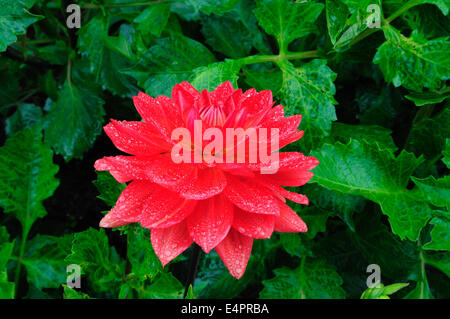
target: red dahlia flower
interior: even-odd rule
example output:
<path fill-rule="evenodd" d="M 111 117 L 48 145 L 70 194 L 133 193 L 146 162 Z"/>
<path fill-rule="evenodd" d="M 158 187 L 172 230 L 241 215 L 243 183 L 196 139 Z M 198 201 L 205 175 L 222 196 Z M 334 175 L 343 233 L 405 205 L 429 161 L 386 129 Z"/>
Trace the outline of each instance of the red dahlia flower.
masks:
<path fill-rule="evenodd" d="M 230 82 L 225 82 L 211 92 L 205 90 L 200 93 L 186 81 L 173 87 L 172 98 L 160 95 L 156 99 L 142 93 L 133 99 L 136 108 L 144 121 L 112 121 L 103 128 L 118 149 L 133 156 L 105 157 L 96 161 L 95 168 L 102 171 L 107 170 L 121 183 L 130 182 L 118 199 L 116 205 L 100 222 L 100 227 L 117 227 L 132 223 L 138 223 L 151 230 L 151 240 L 154 250 L 164 266 L 195 242 L 208 254 L 214 248 L 231 274 L 238 279 L 243 275 L 251 253 L 253 239 L 269 238 L 273 231 L 284 232 L 307 232 L 307 226 L 295 212 L 285 203 L 286 199 L 307 205 L 308 201 L 306 196 L 285 190 L 282 186 L 300 186 L 309 181 L 313 175 L 309 170 L 318 165 L 318 159 L 294 152 L 277 153 L 276 170 L 273 174 L 263 174 L 262 168 L 269 166 L 260 157 L 249 163 L 249 154 L 245 154 L 245 160 L 229 162 L 211 162 L 204 159 L 199 162 L 175 162 L 172 152 L 177 141 L 172 140 L 172 134 L 176 128 L 185 128 L 193 135 L 204 133 L 210 127 L 225 133 L 227 128 L 256 128 L 277 129 L 278 149 L 300 139 L 304 133 L 296 128 L 300 125 L 301 115 L 285 117 L 282 105 L 273 106 L 271 90 L 258 92 L 253 88 L 244 93 L 239 89 L 235 90 Z M 233 141 L 233 147 L 228 143 L 225 147 L 214 151 L 213 157 L 219 154 L 229 154 L 239 144 L 250 140 L 249 135 Z M 195 137 L 188 142 L 188 151 L 195 153 L 199 146 L 193 142 Z M 271 153 L 279 151 L 272 146 Z M 253 152 L 248 146 L 246 152 Z"/>

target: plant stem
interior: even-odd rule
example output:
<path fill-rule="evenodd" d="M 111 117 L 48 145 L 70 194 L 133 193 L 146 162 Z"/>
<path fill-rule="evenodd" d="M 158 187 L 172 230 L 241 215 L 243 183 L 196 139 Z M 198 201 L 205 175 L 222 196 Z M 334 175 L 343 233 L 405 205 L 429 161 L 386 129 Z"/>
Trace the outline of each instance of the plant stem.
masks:
<path fill-rule="evenodd" d="M 281 60 L 290 59 L 294 60 L 295 59 L 301 59 L 319 57 L 321 56 L 317 50 L 312 50 L 314 51 L 294 52 L 288 52 L 284 54 L 276 55 L 259 55 L 249 56 L 241 59 L 241 61 L 245 64 L 253 64 L 267 62 L 276 62 Z"/>
<path fill-rule="evenodd" d="M 385 23 L 389 23 L 391 22 L 404 13 L 411 8 L 418 4 L 421 0 L 412 0 L 408 2 L 396 11 L 390 16 L 386 19 L 385 18 Z"/>
<path fill-rule="evenodd" d="M 190 271 L 189 269 L 188 277 L 186 282 L 184 294 L 184 298 L 186 298 L 188 292 L 191 285 L 194 286 L 195 276 L 196 276 L 199 260 L 201 247 L 194 243 L 191 260 Z"/>
<path fill-rule="evenodd" d="M 15 285 L 15 297 L 17 298 L 19 290 L 19 285 L 20 277 L 21 273 L 22 261 L 26 246 L 26 242 L 28 237 L 30 227 L 25 227 L 22 233 L 22 238 L 20 247 L 19 256 L 17 262 L 18 262 L 15 274 L 15 281 L 14 279 Z"/>
<path fill-rule="evenodd" d="M 393 21 L 411 8 L 418 4 L 420 0 L 411 0 L 404 5 L 396 11 L 390 16 L 382 21 L 383 25 L 387 25 L 391 23 Z M 382 29 L 380 28 L 370 28 L 372 29 L 368 29 L 359 35 L 351 42 L 350 41 L 349 47 L 350 47 L 359 42 L 370 35 Z"/>

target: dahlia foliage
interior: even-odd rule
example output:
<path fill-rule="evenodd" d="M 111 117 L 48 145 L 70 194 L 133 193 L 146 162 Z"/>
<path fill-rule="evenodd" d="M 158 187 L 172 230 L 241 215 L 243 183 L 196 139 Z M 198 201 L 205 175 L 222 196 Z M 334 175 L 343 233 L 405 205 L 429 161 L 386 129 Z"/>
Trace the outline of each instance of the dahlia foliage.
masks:
<path fill-rule="evenodd" d="M 274 106 L 271 91 L 263 91 L 234 89 L 230 82 L 225 82 L 211 92 L 205 90 L 200 93 L 187 82 L 175 85 L 172 91 L 172 99 L 165 96 L 151 97 L 143 93 L 134 98 L 135 107 L 144 121 L 111 121 L 104 129 L 116 147 L 130 156 L 105 157 L 96 161 L 95 168 L 102 171 L 108 170 L 119 183 L 130 182 L 120 196 L 115 206 L 100 222 L 100 227 L 118 227 L 137 222 L 151 230 L 152 247 L 164 266 L 195 242 L 208 254 L 214 248 L 232 275 L 238 279 L 243 275 L 251 253 L 253 240 L 270 238 L 273 231 L 284 232 L 307 232 L 307 226 L 302 220 L 286 203 L 286 199 L 302 204 L 309 204 L 306 196 L 285 190 L 282 186 L 300 186 L 309 181 L 313 175 L 311 171 L 318 163 L 318 159 L 295 152 L 278 152 L 278 149 L 301 138 L 304 132 L 297 129 L 300 123 L 301 115 L 285 117 L 282 105 Z M 243 129 L 245 133 L 236 135 L 228 140 L 230 129 Z"/>

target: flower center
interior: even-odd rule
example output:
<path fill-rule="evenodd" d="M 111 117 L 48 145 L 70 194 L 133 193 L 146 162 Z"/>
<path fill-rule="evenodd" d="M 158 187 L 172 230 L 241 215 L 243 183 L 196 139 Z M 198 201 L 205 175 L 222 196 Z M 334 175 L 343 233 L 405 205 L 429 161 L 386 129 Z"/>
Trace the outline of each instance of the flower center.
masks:
<path fill-rule="evenodd" d="M 199 110 L 199 114 L 200 118 L 204 121 L 210 126 L 215 127 L 222 127 L 226 119 L 225 113 L 222 107 L 214 105 L 210 105 L 204 106 Z"/>

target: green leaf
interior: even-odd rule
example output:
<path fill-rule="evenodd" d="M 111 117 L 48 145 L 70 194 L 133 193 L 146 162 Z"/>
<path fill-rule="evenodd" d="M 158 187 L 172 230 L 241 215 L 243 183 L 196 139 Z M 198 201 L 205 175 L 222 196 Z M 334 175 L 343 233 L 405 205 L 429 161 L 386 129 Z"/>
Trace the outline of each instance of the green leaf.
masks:
<path fill-rule="evenodd" d="M 90 63 L 89 66 L 89 70 L 94 74 L 96 79 L 99 78 L 102 67 L 103 58 L 104 50 L 104 37 L 106 37 L 108 32 L 108 22 L 102 15 L 98 15 L 93 18 L 86 24 L 81 27 L 78 32 L 78 40 L 77 47 L 80 54 L 88 58 Z"/>
<path fill-rule="evenodd" d="M 68 285 L 63 285 L 64 290 L 63 294 L 63 298 L 66 299 L 90 299 L 90 297 L 86 294 L 82 292 L 80 292 L 74 289 L 67 286 Z"/>
<path fill-rule="evenodd" d="M 175 84 L 180 82 L 189 80 L 192 76 L 193 69 L 215 62 L 215 58 L 207 48 L 201 43 L 180 35 L 171 35 L 171 37 L 156 40 L 156 45 L 152 46 L 143 56 L 138 66 L 127 72 L 137 79 L 139 85 L 145 88 L 147 93 L 153 96 L 162 95 L 170 96 L 171 91 Z"/>
<path fill-rule="evenodd" d="M 6 121 L 6 125 L 5 130 L 8 136 L 10 136 L 20 131 L 25 128 L 30 127 L 39 122 L 42 117 L 42 109 L 34 104 L 21 104 L 17 109 L 15 113 L 9 117 Z"/>
<path fill-rule="evenodd" d="M 238 0 L 182 0 L 185 4 L 191 7 L 197 12 L 201 12 L 209 15 L 213 13 L 216 14 L 221 15 L 228 11 L 232 10 L 235 6 Z"/>
<path fill-rule="evenodd" d="M 305 130 L 305 136 L 300 140 L 300 144 L 303 149 L 309 150 L 318 144 L 325 137 L 329 135 L 332 122 L 336 120 L 336 116 L 334 104 L 337 104 L 333 96 L 335 93 L 335 87 L 333 82 L 336 78 L 336 74 L 327 66 L 325 60 L 316 59 L 303 65 L 302 67 L 296 68 L 289 62 L 284 62 L 281 66 L 283 73 L 283 82 L 280 90 L 281 102 L 285 109 L 286 115 L 298 114 L 302 114 L 302 121 L 299 128 Z"/>
<path fill-rule="evenodd" d="M 128 25 L 121 25 L 119 36 L 115 37 L 112 36 L 104 37 L 104 44 L 105 46 L 101 69 L 101 80 L 103 89 L 109 90 L 113 93 L 122 97 L 132 98 L 130 97 L 137 95 L 138 91 L 136 80 L 131 75 L 127 74 L 127 70 L 134 65 L 136 58 L 132 51 L 131 44 L 135 42 L 134 29 Z"/>
<path fill-rule="evenodd" d="M 443 273 L 447 275 L 447 277 L 450 277 L 450 252 L 436 251 L 427 250 L 429 251 L 424 251 L 424 259 L 426 263 L 427 264 L 436 268 L 443 272 Z"/>
<path fill-rule="evenodd" d="M 8 282 L 8 275 L 6 270 L 6 266 L 12 255 L 15 243 L 16 242 L 9 242 L 9 235 L 5 226 L 0 226 L 0 299 L 14 299 L 15 286 L 13 282 Z"/>
<path fill-rule="evenodd" d="M 366 125 L 376 125 L 391 128 L 394 124 L 394 120 L 399 112 L 397 108 L 401 102 L 402 98 L 395 88 L 391 86 L 382 86 L 380 89 L 378 88 L 362 86 L 357 91 L 356 102 L 358 105 L 360 113 L 360 123 Z"/>
<path fill-rule="evenodd" d="M 118 183 L 112 176 L 109 172 L 97 171 L 97 179 L 93 183 L 97 189 L 101 193 L 97 197 L 105 202 L 109 207 L 113 207 L 121 193 L 125 189 L 126 185 L 125 183 Z"/>
<path fill-rule="evenodd" d="M 143 228 L 139 225 L 136 226 L 127 231 L 127 241 L 128 245 L 127 254 L 128 260 L 131 265 L 131 273 L 137 278 L 142 280 L 148 278 L 152 280 L 162 271 L 162 266 L 153 249 L 150 239 L 150 230 Z"/>
<path fill-rule="evenodd" d="M 386 286 L 380 283 L 380 287 L 369 288 L 363 292 L 362 296 L 361 294 L 361 299 L 390 299 L 388 296 L 396 292 L 409 285 L 408 283 L 395 283 L 397 284 L 393 284 Z"/>
<path fill-rule="evenodd" d="M 352 139 L 374 143 L 374 142 L 378 143 L 381 147 L 389 150 L 396 151 L 397 147 L 394 142 L 391 136 L 392 131 L 383 127 L 375 125 L 353 125 L 336 122 L 334 122 L 332 127 L 332 131 L 331 135 L 335 137 L 335 139 L 344 143 L 348 142 Z"/>
<path fill-rule="evenodd" d="M 382 14 L 381 5 L 381 0 L 342 0 L 338 2 L 334 1 L 328 1 L 327 3 L 330 13 L 327 17 L 328 30 L 335 49 L 339 49 L 348 45 L 362 33 L 368 29 L 369 25 L 375 22 L 374 20 L 376 12 L 371 6 L 378 6 L 380 9 L 380 14 Z M 348 10 L 344 10 L 346 6 Z M 383 19 L 381 15 L 379 19 Z M 331 2 L 337 2 L 332 4 Z M 333 38 L 335 39 L 333 43 Z"/>
<path fill-rule="evenodd" d="M 343 282 L 342 279 L 332 266 L 328 265 L 322 259 L 313 259 L 304 257 L 300 266 L 295 269 L 290 269 L 286 267 L 274 269 L 275 277 L 271 279 L 263 281 L 264 288 L 260 293 L 260 298 L 267 299 L 331 299 L 335 298 L 340 299 L 345 298 L 345 293 L 341 286 Z"/>
<path fill-rule="evenodd" d="M 81 158 L 84 152 L 90 148 L 101 131 L 103 119 L 105 112 L 103 108 L 104 101 L 94 92 L 89 88 L 77 86 L 75 83 L 66 81 L 59 93 L 56 102 L 52 103 L 48 114 L 46 118 L 45 129 L 45 141 L 52 146 L 56 153 L 62 155 L 67 161 L 73 158 Z"/>
<path fill-rule="evenodd" d="M 27 232 L 29 230 L 36 219 L 44 217 L 47 213 L 43 205 L 43 201 L 47 198 L 51 196 L 59 184 L 59 181 L 54 177 L 58 170 L 58 166 L 52 163 L 53 153 L 49 147 L 42 143 L 42 134 L 38 127 L 26 129 L 8 138 L 4 146 L 0 147 L 0 204 L 3 208 L 5 213 L 13 214 L 21 223 L 23 231 Z"/>
<path fill-rule="evenodd" d="M 433 4 L 437 6 L 442 12 L 445 15 L 449 14 L 448 13 L 450 4 L 449 4 L 448 0 L 419 0 L 412 2 L 408 0 L 384 0 L 383 3 L 387 8 L 387 9 L 392 11 L 397 10 L 401 7 L 406 4 L 409 4 L 411 7 L 420 5 L 425 4 Z"/>
<path fill-rule="evenodd" d="M 244 68 L 244 79 L 247 84 L 251 87 L 256 89 L 256 90 L 260 91 L 268 89 L 274 93 L 278 92 L 281 87 L 282 79 L 282 72 L 277 69 L 261 70 L 262 71 L 257 70 L 253 70 L 249 68 Z"/>
<path fill-rule="evenodd" d="M 445 100 L 450 97 L 450 91 L 446 91 L 448 92 L 423 92 L 419 93 L 415 92 L 411 92 L 407 95 L 405 97 L 409 100 L 413 101 L 414 102 L 416 106 L 421 106 L 431 104 L 435 104 L 443 102 Z"/>
<path fill-rule="evenodd" d="M 205 67 L 196 68 L 193 72 L 192 76 L 189 81 L 197 90 L 201 90 L 206 89 L 211 92 L 215 88 L 221 84 L 226 81 L 230 81 L 236 89 L 237 86 L 238 73 L 242 64 L 237 60 L 227 60 L 224 62 L 220 62 L 211 64 Z"/>
<path fill-rule="evenodd" d="M 420 259 L 416 244 L 407 240 L 401 240 L 390 231 L 388 226 L 383 223 L 381 218 L 381 214 L 376 214 L 372 211 L 358 215 L 355 222 L 355 232 L 351 233 L 351 239 L 353 243 L 368 263 L 364 267 L 364 271 L 369 264 L 376 264 L 380 266 L 383 278 L 389 278 L 392 280 L 406 280 L 417 276 L 417 269 L 419 269 Z"/>
<path fill-rule="evenodd" d="M 72 246 L 71 252 L 64 260 L 69 264 L 76 264 L 80 266 L 82 274 L 87 274 L 90 283 L 95 290 L 99 292 L 107 292 L 111 294 L 118 291 L 124 272 L 125 265 L 124 260 L 121 260 L 114 247 L 109 246 L 108 239 L 105 233 L 104 229 L 96 230 L 90 227 L 88 230 L 75 234 Z"/>
<path fill-rule="evenodd" d="M 313 181 L 326 188 L 344 193 L 362 196 L 379 204 L 384 214 L 388 215 L 393 232 L 402 238 L 417 239 L 420 231 L 426 224 L 431 215 L 429 207 L 419 198 L 415 192 L 406 189 L 409 178 L 414 171 L 423 160 L 422 158 L 417 158 L 412 154 L 403 150 L 396 159 L 390 150 L 380 148 L 377 144 L 373 145 L 366 142 L 352 140 L 347 144 L 336 143 L 335 145 L 325 144 L 318 150 L 311 153 L 320 161 L 320 165 L 314 169 Z"/>
<path fill-rule="evenodd" d="M 430 234 L 431 238 L 431 241 L 427 243 L 423 246 L 424 249 L 435 250 L 443 250 L 450 251 L 450 222 L 449 218 L 442 217 L 435 217 L 429 222 L 433 226 L 432 230 Z M 446 212 L 441 212 L 445 216 L 450 217 L 450 214 Z"/>
<path fill-rule="evenodd" d="M 267 54 L 271 54 L 272 52 L 266 36 L 260 29 L 256 18 L 253 13 L 253 9 L 255 8 L 256 4 L 253 0 L 242 0 L 237 3 L 237 8 L 239 20 L 245 27 L 252 40 L 253 46 L 255 48 L 261 53 Z"/>
<path fill-rule="evenodd" d="M 450 50 L 450 42 L 448 37 L 440 38 L 428 41 L 413 36 L 409 38 L 402 35 L 399 31 L 392 27 L 382 27 L 386 37 L 386 41 L 378 49 L 373 61 L 374 63 L 379 65 L 384 75 L 385 81 L 392 84 L 396 87 L 402 86 L 413 91 L 421 92 L 424 87 L 432 89 L 439 89 L 444 81 L 450 78 L 450 56 L 447 54 Z"/>
<path fill-rule="evenodd" d="M 296 256 L 301 258 L 304 257 L 313 257 L 312 248 L 312 241 L 306 238 L 303 234 L 293 233 L 280 233 L 280 241 L 282 246 L 287 253 L 292 256 Z"/>
<path fill-rule="evenodd" d="M 133 22 L 137 23 L 137 31 L 141 32 L 145 36 L 149 34 L 159 37 L 167 24 L 170 14 L 170 5 L 163 3 L 158 3 L 149 6 L 138 15 L 133 21 Z"/>
<path fill-rule="evenodd" d="M 426 275 L 422 280 L 418 281 L 414 289 L 407 294 L 404 298 L 405 299 L 433 299 L 433 296 L 430 289 Z"/>
<path fill-rule="evenodd" d="M 26 28 L 32 24 L 44 18 L 43 16 L 31 14 L 27 9 L 31 8 L 36 1 L 22 0 L 8 1 L 10 0 L 0 0 L 0 52 L 4 52 L 9 45 L 17 41 L 17 36 L 22 35 L 26 33 Z"/>
<path fill-rule="evenodd" d="M 445 207 L 450 211 L 450 175 L 446 176 L 438 179 L 436 179 L 432 176 L 428 177 L 425 179 L 421 179 L 414 177 L 412 179 L 422 193 L 422 196 L 435 206 L 440 207 Z"/>
<path fill-rule="evenodd" d="M 431 118 L 425 118 L 414 123 L 409 134 L 408 140 L 405 146 L 406 150 L 414 152 L 416 154 L 423 154 L 428 159 L 432 159 L 440 156 L 446 145 L 446 140 L 450 135 L 450 126 L 447 124 L 450 123 L 450 108 L 446 108 L 435 116 Z"/>
<path fill-rule="evenodd" d="M 67 265 L 64 259 L 70 251 L 71 243 L 73 238 L 72 234 L 62 237 L 57 237 L 46 235 L 38 235 L 29 241 L 27 243 L 26 250 L 22 261 L 26 268 L 27 272 L 27 280 L 31 286 L 32 285 L 39 290 L 46 288 L 58 288 L 61 284 L 66 282 L 67 276 L 66 269 Z"/>
<path fill-rule="evenodd" d="M 328 31 L 331 41 L 334 46 L 339 36 L 342 32 L 347 26 L 346 21 L 350 13 L 345 3 L 340 0 L 326 0 L 326 15 Z"/>
<path fill-rule="evenodd" d="M 353 219 L 353 215 L 364 210 L 366 200 L 363 197 L 346 194 L 324 188 L 316 184 L 310 184 L 303 186 L 302 193 L 307 194 L 310 202 L 319 207 L 330 212 L 330 214 L 336 215 L 343 220 L 352 231 L 355 231 L 355 227 Z"/>
<path fill-rule="evenodd" d="M 213 15 L 202 19 L 202 33 L 206 39 L 206 43 L 212 47 L 216 51 L 222 53 L 231 58 L 238 58 L 243 57 L 249 54 L 252 47 L 253 37 L 239 20 L 237 20 L 230 14 L 226 14 L 220 17 Z"/>
<path fill-rule="evenodd" d="M 276 37 L 281 51 L 286 52 L 289 44 L 297 38 L 303 37 L 315 31 L 314 23 L 324 8 L 323 4 L 315 2 L 297 3 L 287 0 L 257 0 L 257 8 L 253 11 L 260 25 L 267 33 Z"/>
<path fill-rule="evenodd" d="M 442 153 L 444 156 L 442 160 L 449 170 L 450 168 L 450 139 L 448 138 L 447 137 L 445 144 L 445 148 L 443 152 Z"/>
<path fill-rule="evenodd" d="M 184 289 L 183 285 L 170 273 L 160 273 L 157 279 L 149 286 L 140 292 L 139 298 L 152 299 L 179 299 L 183 297 Z"/>

